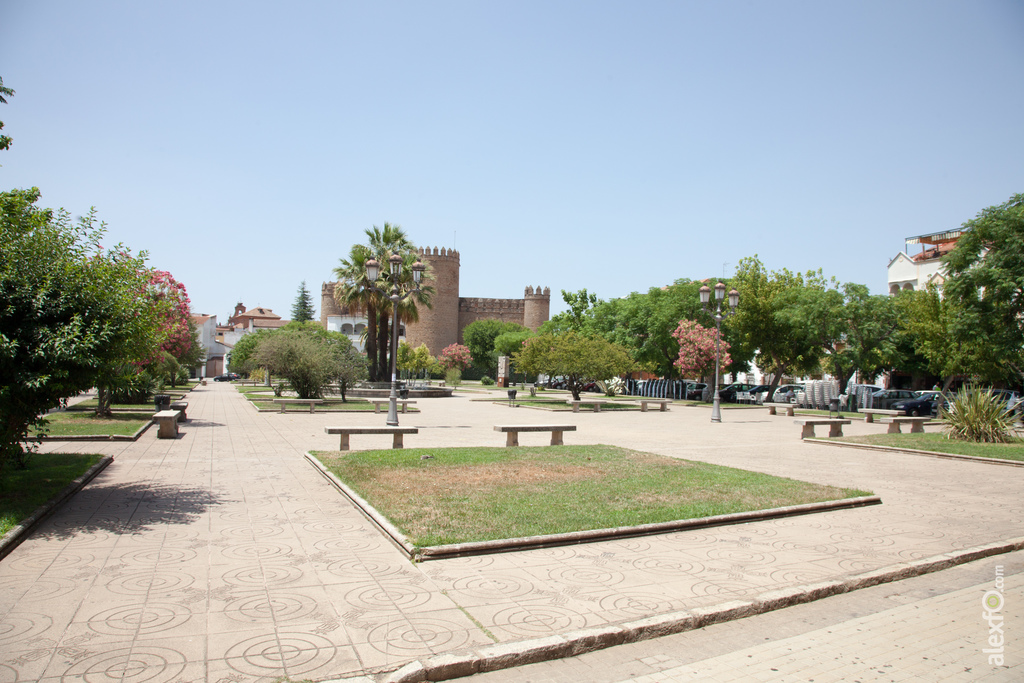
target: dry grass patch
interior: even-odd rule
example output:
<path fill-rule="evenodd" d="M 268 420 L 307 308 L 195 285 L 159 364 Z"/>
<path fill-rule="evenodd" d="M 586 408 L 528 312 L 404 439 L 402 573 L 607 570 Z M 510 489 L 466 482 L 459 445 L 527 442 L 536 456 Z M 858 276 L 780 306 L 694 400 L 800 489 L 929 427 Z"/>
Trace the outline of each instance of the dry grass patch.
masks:
<path fill-rule="evenodd" d="M 820 485 L 704 463 L 673 459 L 610 445 L 500 448 L 416 449 L 316 453 L 323 464 L 391 521 L 417 546 L 481 541 L 673 521 L 870 495 L 863 491 Z"/>

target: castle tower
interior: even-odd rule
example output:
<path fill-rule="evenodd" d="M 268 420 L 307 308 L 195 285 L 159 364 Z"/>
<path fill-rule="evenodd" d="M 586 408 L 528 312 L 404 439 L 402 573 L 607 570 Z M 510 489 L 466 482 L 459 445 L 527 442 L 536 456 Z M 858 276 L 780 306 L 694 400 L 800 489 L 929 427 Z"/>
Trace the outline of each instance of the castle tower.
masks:
<path fill-rule="evenodd" d="M 336 301 L 334 295 L 336 283 L 333 282 L 329 283 L 322 283 L 320 312 L 321 310 L 321 323 L 326 329 L 328 326 L 328 315 L 333 317 L 344 315 L 348 311 L 343 311 Z"/>
<path fill-rule="evenodd" d="M 451 249 L 433 247 L 419 249 L 419 257 L 429 267 L 423 283 L 433 287 L 432 308 L 419 307 L 419 321 L 406 323 L 406 341 L 414 348 L 426 343 L 431 355 L 437 357 L 446 346 L 459 342 L 459 282 L 460 260 L 459 252 Z"/>
<path fill-rule="evenodd" d="M 543 323 L 549 320 L 550 300 L 550 288 L 545 287 L 542 292 L 540 285 L 535 289 L 528 285 L 525 290 L 524 299 L 523 325 L 528 328 L 536 332 Z"/>

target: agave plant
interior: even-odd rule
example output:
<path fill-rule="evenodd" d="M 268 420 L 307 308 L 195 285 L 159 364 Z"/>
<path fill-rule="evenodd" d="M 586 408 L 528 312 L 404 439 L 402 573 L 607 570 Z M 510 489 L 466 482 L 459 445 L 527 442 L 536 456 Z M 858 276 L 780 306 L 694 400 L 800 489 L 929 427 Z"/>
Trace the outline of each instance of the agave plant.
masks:
<path fill-rule="evenodd" d="M 1014 420 L 1013 411 L 1001 397 L 983 389 L 971 387 L 963 387 L 956 395 L 948 407 L 942 405 L 939 410 L 939 416 L 946 421 L 946 436 L 950 439 L 978 442 L 1005 443 L 1016 440 L 1012 433 Z"/>

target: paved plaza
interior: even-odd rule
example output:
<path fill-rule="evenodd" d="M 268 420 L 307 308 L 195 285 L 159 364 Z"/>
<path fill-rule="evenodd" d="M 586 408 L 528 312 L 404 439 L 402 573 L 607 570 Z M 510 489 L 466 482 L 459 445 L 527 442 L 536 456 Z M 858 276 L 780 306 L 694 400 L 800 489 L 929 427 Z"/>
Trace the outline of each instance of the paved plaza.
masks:
<path fill-rule="evenodd" d="M 385 416 L 360 413 L 258 413 L 231 385 L 211 383 L 192 392 L 179 439 L 159 441 L 153 428 L 134 443 L 45 443 L 43 450 L 98 452 L 114 456 L 114 462 L 0 563 L 0 681 L 254 681 L 371 678 L 440 656 L 464 654 L 484 647 L 606 628 L 637 620 L 758 599 L 773 591 L 838 580 L 990 544 L 1019 543 L 1024 534 L 1024 468 L 801 443 L 793 418 L 768 416 L 765 409 L 725 410 L 722 424 L 711 424 L 707 407 L 675 407 L 669 412 L 552 413 L 455 397 L 419 400 L 420 413 L 400 415 L 402 425 L 420 428 L 406 439 L 406 447 L 504 445 L 493 424 L 572 422 L 579 429 L 564 436 L 566 444 L 603 443 L 875 492 L 882 505 L 646 537 L 412 564 L 303 459 L 307 450 L 337 450 L 339 437 L 323 433 L 328 425 L 383 424 Z M 1024 559 L 1016 551 L 923 576 L 662 638 L 615 647 L 570 659 L 478 675 L 480 681 L 889 680 L 1020 680 L 1024 675 Z M 992 667 L 983 651 L 990 626 L 981 619 L 981 596 L 994 587 L 996 567 L 1002 567 L 1007 667 Z M 352 436 L 353 449 L 388 447 L 389 436 Z M 877 433 L 886 427 L 853 422 L 847 434 Z M 548 434 L 523 434 L 521 445 L 544 445 Z"/>

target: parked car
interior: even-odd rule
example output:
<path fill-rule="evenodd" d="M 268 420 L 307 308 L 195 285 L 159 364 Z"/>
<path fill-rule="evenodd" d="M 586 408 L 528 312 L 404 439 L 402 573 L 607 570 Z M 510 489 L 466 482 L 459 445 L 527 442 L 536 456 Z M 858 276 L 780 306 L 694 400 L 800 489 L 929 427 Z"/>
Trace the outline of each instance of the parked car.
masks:
<path fill-rule="evenodd" d="M 754 385 L 743 383 L 734 383 L 719 389 L 720 402 L 736 402 L 736 394 L 739 392 L 745 392 L 750 390 Z"/>
<path fill-rule="evenodd" d="M 912 400 L 916 397 L 915 392 L 909 390 L 891 389 L 883 389 L 872 394 L 872 408 L 877 409 L 891 409 L 894 404 L 901 401 Z"/>
<path fill-rule="evenodd" d="M 915 397 L 898 401 L 892 404 L 892 409 L 901 411 L 906 415 L 915 417 L 925 415 L 933 415 L 937 410 L 937 403 L 941 394 L 937 391 L 924 391 L 916 393 Z"/>
<path fill-rule="evenodd" d="M 707 383 L 695 382 L 687 382 L 685 386 L 685 391 L 684 400 L 701 400 L 703 390 L 707 387 Z"/>
<path fill-rule="evenodd" d="M 229 374 L 222 374 L 215 377 L 213 381 L 218 382 L 232 381 L 233 377 Z"/>
<path fill-rule="evenodd" d="M 804 386 L 799 384 L 785 384 L 777 387 L 772 397 L 771 402 L 784 403 L 794 403 L 796 400 L 796 393 L 801 392 L 805 390 Z M 768 401 L 767 394 L 764 400 Z"/>

